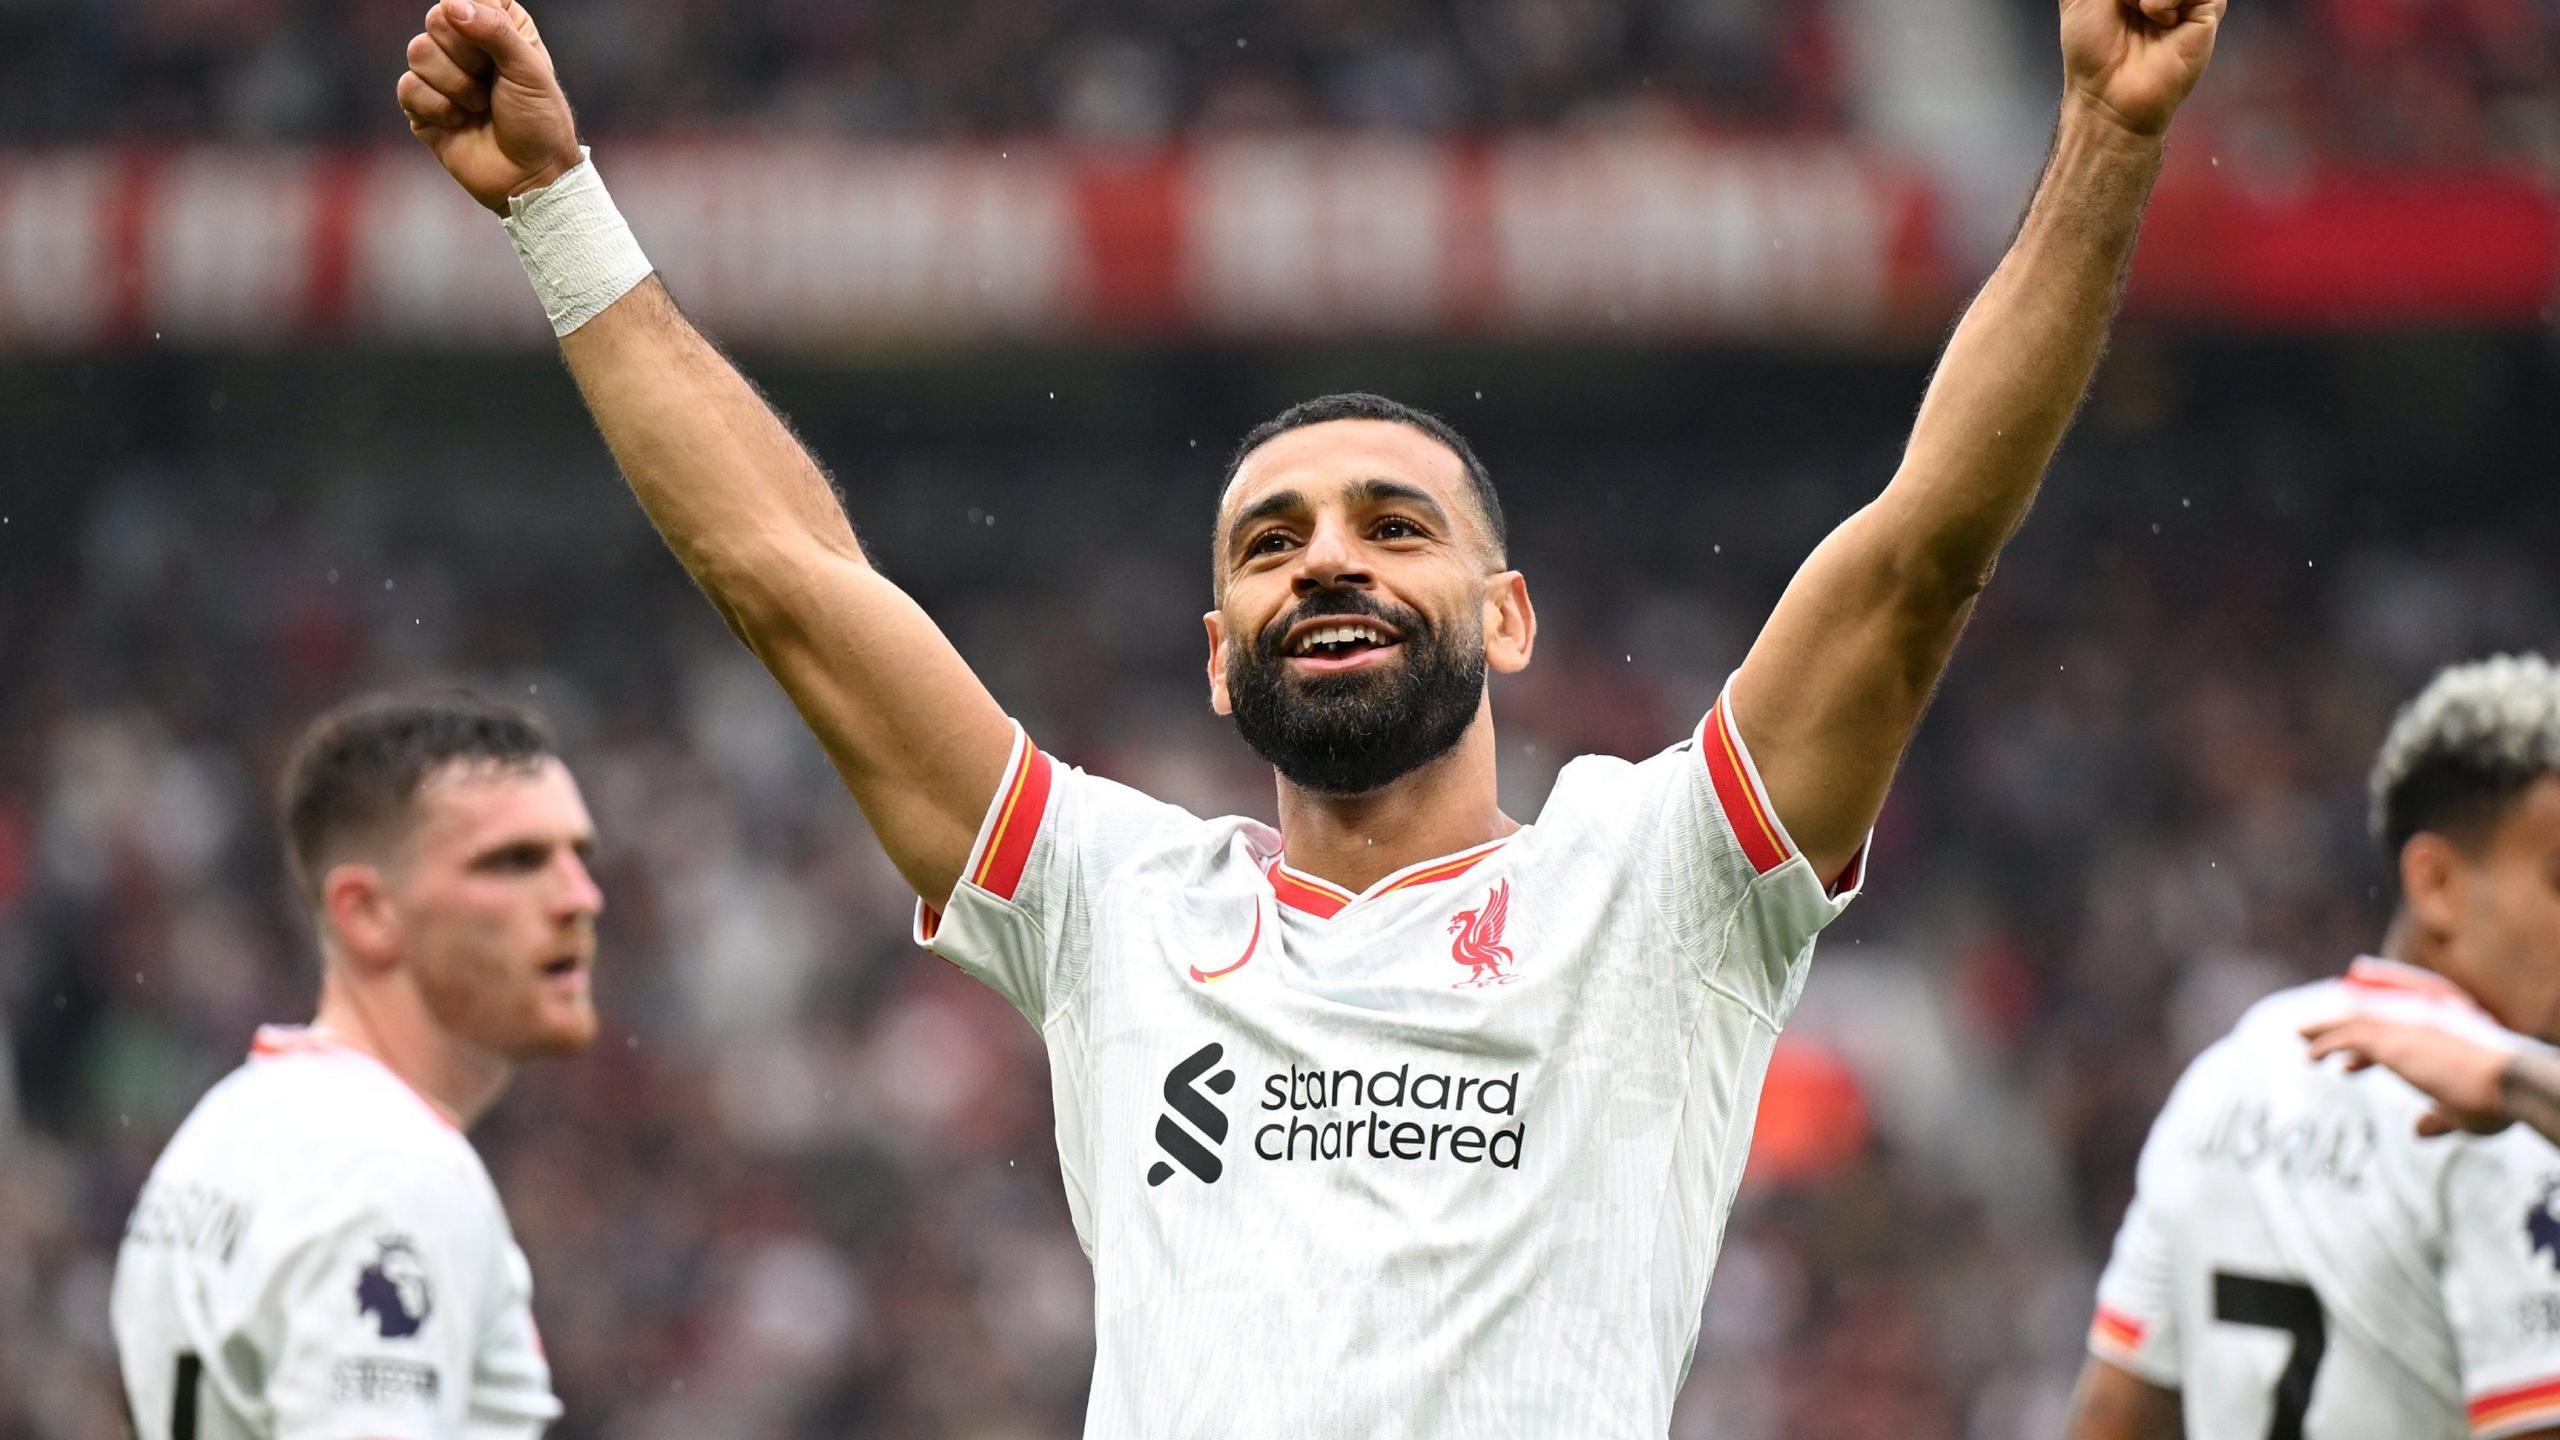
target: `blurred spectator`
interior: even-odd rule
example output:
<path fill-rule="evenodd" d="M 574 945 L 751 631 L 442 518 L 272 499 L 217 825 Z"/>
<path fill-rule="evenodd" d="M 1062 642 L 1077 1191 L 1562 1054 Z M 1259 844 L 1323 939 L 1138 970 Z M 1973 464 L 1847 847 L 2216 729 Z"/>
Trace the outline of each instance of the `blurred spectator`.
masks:
<path fill-rule="evenodd" d="M 600 133 L 769 131 L 896 138 L 1044 134 L 1110 139 L 1158 137 L 1177 130 L 1309 124 L 1433 132 L 1468 127 L 1569 125 L 1638 108 L 1710 123 L 1829 128 L 1843 115 L 1839 23 L 1826 0 L 1066 0 L 757 0 L 632 5 L 623 0 L 537 0 L 536 10 L 588 125 Z M 0 133 L 11 137 L 350 140 L 400 134 L 390 89 L 425 0 L 77 0 L 67 9 L 0 0 Z"/>
<path fill-rule="evenodd" d="M 2253 172 L 2281 181 L 2315 160 L 2355 167 L 2467 167 L 2510 163 L 2560 176 L 2560 7 L 2547 0 L 2264 0 L 2233 7 L 2212 85 L 2199 91 L 2196 127 Z"/>
<path fill-rule="evenodd" d="M 589 128 L 600 135 L 738 133 L 928 139 L 1047 135 L 1111 141 L 1250 127 L 1321 126 L 1418 133 L 1664 121 L 1753 130 L 1839 131 L 1850 125 L 1855 55 L 1871 14 L 1844 0 L 747 0 L 734 4 L 541 0 L 537 8 Z M 2202 94 L 2190 134 L 2212 127 L 2235 157 L 2285 173 L 2316 157 L 2365 165 L 2527 164 L 2560 175 L 2560 8 L 2545 0 L 2259 0 L 2234 10 L 2216 83 Z M 19 140 L 95 139 L 361 141 L 400 134 L 389 92 L 422 0 L 78 0 L 67 8 L 0 0 L 0 134 Z M 2030 0 L 2012 12 L 2035 65 L 2049 55 L 2050 0 Z M 1978 76 L 1969 83 L 2046 93 L 2044 70 L 2029 76 Z"/>

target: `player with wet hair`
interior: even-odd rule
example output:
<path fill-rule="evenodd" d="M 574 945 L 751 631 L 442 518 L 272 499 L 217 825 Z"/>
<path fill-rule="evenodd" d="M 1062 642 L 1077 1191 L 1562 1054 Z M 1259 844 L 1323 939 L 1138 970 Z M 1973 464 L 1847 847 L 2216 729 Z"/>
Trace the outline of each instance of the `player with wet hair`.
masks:
<path fill-rule="evenodd" d="M 1204 660 L 1207 700 L 1275 770 L 1278 823 L 1196 817 L 1053 759 L 1005 711 L 920 608 L 872 566 L 827 477 L 758 393 L 675 307 L 586 157 L 542 34 L 517 0 L 438 0 L 396 86 L 413 132 L 472 198 L 503 217 L 587 404 L 637 499 L 724 618 L 788 691 L 919 900 L 918 939 L 1006 996 L 1047 1043 L 1071 1216 L 1095 1266 L 1097 1351 L 1088 1436 L 1662 1436 L 1688 1363 L 1772 1045 L 1802 986 L 1816 935 L 1857 892 L 1866 840 L 1909 737 L 2004 546 L 2021 522 L 2100 357 L 2171 120 L 2210 59 L 2223 0 L 2060 0 L 2064 92 L 2050 160 L 2013 244 L 1948 342 L 1897 473 L 1808 558 L 1707 716 L 1650 760 L 1583 757 L 1565 767 L 1533 824 L 1501 810 L 1489 678 L 1530 664 L 1538 622 L 1482 464 L 1447 424 L 1371 395 L 1331 396 L 1255 430 L 1230 467 L 1218 509 Z"/>
<path fill-rule="evenodd" d="M 2560 673 L 2538 656 L 2504 656 L 2447 669 L 2398 714 L 2370 781 L 2374 832 L 2396 865 L 2400 901 L 2377 956 L 2356 960 L 2343 976 L 2269 996 L 2193 1063 L 2166 1104 L 2140 1160 L 2137 1192 L 2104 1277 L 2073 1429 L 2075 1440 L 2401 1439 L 2414 1436 L 2560 1437 L 2560 1154 L 2541 1135 L 2505 1127 L 2517 1115 L 2560 1129 L 2549 1058 L 2521 1036 L 2560 1041 Z M 2352 1074 L 2379 1060 L 2410 1081 Z M 2350 1056 L 2346 1068 L 2317 1063 L 2332 1052 Z"/>
<path fill-rule="evenodd" d="M 248 1061 L 209 1091 L 171 1139 L 141 1191 L 116 1263 L 110 1313 L 134 1425 L 142 1440 L 317 1436 L 391 1440 L 535 1436 L 559 1413 L 530 1308 L 531 1278 L 490 1178 L 463 1131 L 498 1099 L 519 1061 L 582 1051 L 598 1029 L 589 986 L 602 898 L 588 870 L 593 825 L 545 724 L 530 713 L 464 694 L 367 698 L 321 717 L 295 747 L 280 793 L 288 864 L 322 954 L 320 1001 L 312 1024 L 261 1028 Z"/>

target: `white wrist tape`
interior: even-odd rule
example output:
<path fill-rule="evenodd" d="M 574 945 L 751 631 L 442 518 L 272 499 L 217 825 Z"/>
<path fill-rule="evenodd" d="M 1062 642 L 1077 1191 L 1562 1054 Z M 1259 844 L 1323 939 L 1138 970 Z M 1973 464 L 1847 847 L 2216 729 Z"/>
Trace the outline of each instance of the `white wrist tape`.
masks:
<path fill-rule="evenodd" d="M 549 186 L 510 198 L 504 224 L 557 336 L 565 337 L 629 292 L 651 273 L 652 268 L 605 187 L 584 145 L 581 162 Z"/>

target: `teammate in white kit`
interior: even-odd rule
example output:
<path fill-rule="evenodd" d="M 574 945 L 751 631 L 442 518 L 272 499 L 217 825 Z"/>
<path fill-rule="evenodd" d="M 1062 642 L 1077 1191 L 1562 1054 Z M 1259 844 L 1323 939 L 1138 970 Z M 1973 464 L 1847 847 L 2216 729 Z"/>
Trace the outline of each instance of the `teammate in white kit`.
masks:
<path fill-rule="evenodd" d="M 323 991 L 313 1025 L 261 1029 L 248 1061 L 208 1092 L 173 1138 L 144 1185 L 117 1261 L 110 1312 L 132 1416 L 141 1440 L 493 1440 L 536 1436 L 559 1413 L 530 1308 L 531 1278 L 489 1177 L 462 1131 L 498 1098 L 517 1060 L 582 1050 L 597 1029 L 588 987 L 600 895 L 585 866 L 593 830 L 578 791 L 539 720 L 518 710 L 456 695 L 360 702 L 323 717 L 298 745 L 283 788 L 290 867 L 320 937 Z"/>
<path fill-rule="evenodd" d="M 1372 395 L 1336 396 L 1296 408 L 1248 436 L 1230 467 L 1214 534 L 1215 606 L 1206 616 L 1208 698 L 1277 771 L 1279 825 L 1197 818 L 1052 759 L 1016 727 L 921 610 L 870 565 L 824 473 L 747 382 L 675 309 L 581 151 L 548 51 L 515 0 L 439 0 L 397 86 L 414 132 L 477 201 L 504 216 L 588 405 L 643 508 L 731 626 L 788 690 L 918 897 L 924 943 L 1008 996 L 1047 1040 L 1070 1209 L 1096 1271 L 1098 1353 L 1086 1432 L 1093 1437 L 1644 1437 L 1664 1434 L 1747 1143 L 1765 1058 L 1800 989 L 1814 936 L 1857 888 L 1859 854 L 1907 739 L 2003 546 L 2020 521 L 2096 364 L 2171 117 L 2210 58 L 2221 0 L 2062 0 L 2066 86 L 2052 159 L 2014 245 L 1951 340 L 1898 474 L 1807 561 L 1713 709 L 1689 737 L 1643 763 L 1587 758 L 1568 765 L 1532 826 L 1501 813 L 1487 675 L 1528 665 L 1538 626 L 1485 469 L 1445 423 Z"/>
<path fill-rule="evenodd" d="M 2372 782 L 2376 830 L 2396 861 L 2402 900 L 2378 957 L 2355 960 L 2344 975 L 2269 996 L 2188 1068 L 2157 1120 L 2138 1167 L 2137 1191 L 2102 1281 L 2072 1434 L 2075 1440 L 2500 1440 L 2560 1436 L 2560 1149 L 2530 1129 L 2449 1137 L 2436 1100 L 2388 1072 L 2323 1064 L 2305 1048 L 2306 1030 L 2332 1050 L 2384 1044 L 2414 1024 L 2454 1045 L 2513 1051 L 2516 1031 L 2560 1040 L 2560 674 L 2537 658 L 2504 658 L 2448 669 L 2401 712 L 2383 748 Z"/>

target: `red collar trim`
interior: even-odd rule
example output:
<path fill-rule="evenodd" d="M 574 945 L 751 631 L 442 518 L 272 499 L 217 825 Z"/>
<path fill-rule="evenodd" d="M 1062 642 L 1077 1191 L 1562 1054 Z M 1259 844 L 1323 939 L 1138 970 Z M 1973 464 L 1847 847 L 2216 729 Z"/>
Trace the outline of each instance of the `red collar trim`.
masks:
<path fill-rule="evenodd" d="M 1276 854 L 1266 862 L 1265 874 L 1279 903 L 1328 920 L 1354 903 L 1407 888 L 1455 878 L 1478 865 L 1513 838 L 1506 836 L 1453 855 L 1425 861 L 1390 875 L 1357 895 L 1320 878 L 1292 870 Z"/>
<path fill-rule="evenodd" d="M 1287 870 L 1276 856 L 1267 861 L 1264 872 L 1276 898 L 1282 904 L 1327 919 L 1332 918 L 1356 898 L 1322 881 Z"/>
<path fill-rule="evenodd" d="M 2367 956 L 2353 961 L 2342 982 L 2354 988 L 2370 991 L 2410 994 L 2432 999 L 2452 1001 L 2477 1010 L 2477 1002 L 2456 984 L 2438 974 L 2405 963 Z"/>
<path fill-rule="evenodd" d="M 255 1033 L 251 1054 L 257 1058 L 273 1058 L 286 1055 L 316 1053 L 351 1055 L 371 1060 L 375 1057 L 333 1037 L 303 1026 L 261 1025 Z"/>
<path fill-rule="evenodd" d="M 458 1134 L 463 1132 L 452 1116 L 374 1054 L 306 1026 L 261 1025 L 255 1034 L 251 1051 L 252 1060 L 265 1060 L 297 1055 L 322 1055 L 351 1058 L 376 1067 L 393 1078 L 441 1123 Z"/>

